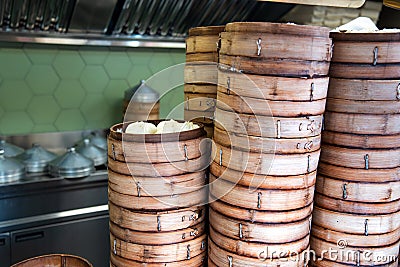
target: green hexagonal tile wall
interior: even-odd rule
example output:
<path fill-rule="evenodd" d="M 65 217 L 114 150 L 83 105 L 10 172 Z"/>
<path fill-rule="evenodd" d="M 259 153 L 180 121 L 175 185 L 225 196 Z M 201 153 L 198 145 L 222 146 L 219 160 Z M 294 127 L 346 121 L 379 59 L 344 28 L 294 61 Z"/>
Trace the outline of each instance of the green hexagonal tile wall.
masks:
<path fill-rule="evenodd" d="M 166 49 L 133 48 L 83 47 L 29 44 L 21 45 L 0 43 L 0 134 L 10 135 L 37 132 L 64 131 L 106 128 L 122 120 L 122 102 L 125 90 L 135 85 L 142 79 L 146 79 L 162 69 L 185 61 L 184 50 Z M 180 103 L 183 94 L 180 89 L 174 89 L 171 93 L 167 94 L 161 105 L 161 114 L 167 114 L 176 104 Z"/>

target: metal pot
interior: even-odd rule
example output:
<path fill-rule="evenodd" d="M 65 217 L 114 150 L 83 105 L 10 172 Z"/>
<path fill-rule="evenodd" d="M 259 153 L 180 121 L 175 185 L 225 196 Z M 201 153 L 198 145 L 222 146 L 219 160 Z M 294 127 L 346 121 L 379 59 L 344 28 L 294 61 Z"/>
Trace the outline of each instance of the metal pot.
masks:
<path fill-rule="evenodd" d="M 77 150 L 73 147 L 68 149 L 66 153 L 58 157 L 49 163 L 49 174 L 55 177 L 74 178 L 79 178 L 88 176 L 95 171 L 94 164 L 93 160 L 87 158 L 80 154 L 75 151 Z"/>
<path fill-rule="evenodd" d="M 24 153 L 24 149 L 23 149 L 19 147 L 9 143 L 4 140 L 0 140 L 0 149 L 3 149 L 4 151 L 4 156 L 7 157 L 15 157 Z"/>
<path fill-rule="evenodd" d="M 94 164 L 94 166 L 98 166 L 103 165 L 107 163 L 107 154 L 106 150 L 100 148 L 94 145 L 89 138 L 85 138 L 81 144 L 76 147 L 76 151 L 82 155 L 88 158 L 93 160 Z"/>
<path fill-rule="evenodd" d="M 36 173 L 40 172 L 44 172 L 47 171 L 48 163 L 53 160 L 57 157 L 57 155 L 44 149 L 38 144 L 33 144 L 31 148 L 27 150 L 22 154 L 17 157 L 25 165 L 27 173 L 28 172 Z"/>
<path fill-rule="evenodd" d="M 130 101 L 142 103 L 154 103 L 158 101 L 160 96 L 159 93 L 152 88 L 147 85 L 146 86 L 145 80 L 141 80 L 140 83 L 129 89 L 125 91 L 124 96 L 124 100 L 129 102 Z"/>
<path fill-rule="evenodd" d="M 17 160 L 12 158 L 6 158 L 4 149 L 0 149 L 0 183 L 7 182 L 12 182 L 18 180 L 24 176 L 25 172 L 25 168 L 23 164 Z"/>

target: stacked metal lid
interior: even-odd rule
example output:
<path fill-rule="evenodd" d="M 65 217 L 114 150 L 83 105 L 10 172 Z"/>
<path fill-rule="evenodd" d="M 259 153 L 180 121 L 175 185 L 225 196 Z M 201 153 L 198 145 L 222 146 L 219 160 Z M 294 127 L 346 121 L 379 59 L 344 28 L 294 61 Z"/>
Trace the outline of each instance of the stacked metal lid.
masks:
<path fill-rule="evenodd" d="M 109 187 L 108 191 L 110 219 L 111 266 L 203 266 L 207 250 L 206 227 L 205 223 L 207 194 L 205 170 L 208 166 L 209 152 L 204 141 L 206 134 L 203 128 L 176 133 L 156 134 L 138 134 L 124 133 L 129 123 L 115 125 L 111 128 L 108 140 L 108 167 Z M 157 124 L 159 121 L 150 121 Z"/>
<path fill-rule="evenodd" d="M 185 101 L 184 114 L 185 120 L 189 121 L 200 122 L 204 125 L 209 137 L 213 135 L 213 119 L 214 115 L 217 90 L 217 74 L 218 52 L 219 34 L 224 30 L 225 26 L 210 26 L 206 27 L 200 27 L 189 29 L 189 36 L 186 40 L 186 63 L 184 75 L 184 93 Z"/>
<path fill-rule="evenodd" d="M 57 155 L 45 149 L 38 144 L 34 144 L 33 143 L 32 148 L 28 149 L 23 153 L 17 157 L 26 167 L 26 171 L 32 173 L 42 173 L 47 172 L 48 168 L 48 164 L 57 157 Z"/>
<path fill-rule="evenodd" d="M 221 34 L 221 45 L 219 53 L 218 86 L 214 136 L 213 159 L 210 169 L 210 197 L 213 201 L 210 206 L 209 266 L 306 266 L 307 260 L 305 256 L 309 247 L 309 238 L 316 172 L 320 151 L 320 136 L 329 78 L 327 78 L 331 56 L 331 41 L 328 28 L 274 23 L 229 23 Z"/>
<path fill-rule="evenodd" d="M 328 92 L 321 158 L 317 180 L 311 248 L 318 253 L 332 247 L 345 257 L 339 257 L 313 262 L 314 266 L 386 266 L 398 266 L 400 234 L 400 81 L 400 33 L 376 32 L 378 33 L 330 33 L 335 45 L 330 73 L 331 79 Z"/>

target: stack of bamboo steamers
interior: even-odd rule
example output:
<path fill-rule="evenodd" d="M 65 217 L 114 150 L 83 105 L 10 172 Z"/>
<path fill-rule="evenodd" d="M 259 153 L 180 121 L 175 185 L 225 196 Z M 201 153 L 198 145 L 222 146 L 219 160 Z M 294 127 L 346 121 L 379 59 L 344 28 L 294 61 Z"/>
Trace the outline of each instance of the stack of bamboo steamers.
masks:
<path fill-rule="evenodd" d="M 213 133 L 213 120 L 215 108 L 215 101 L 217 94 L 217 77 L 218 49 L 219 34 L 224 30 L 225 26 L 209 26 L 207 27 L 197 27 L 189 30 L 189 36 L 186 40 L 186 62 L 184 76 L 184 88 L 185 106 L 184 114 L 185 120 L 202 123 L 210 138 Z"/>
<path fill-rule="evenodd" d="M 213 161 L 210 168 L 210 196 L 211 200 L 209 212 L 210 225 L 209 254 L 208 260 L 209 266 L 247 267 L 252 266 L 301 266 L 305 265 L 304 254 L 308 251 L 316 171 L 319 158 L 322 122 L 329 79 L 328 74 L 331 56 L 331 41 L 328 28 L 271 23 L 229 23 L 221 34 L 221 44 L 219 58 L 217 108 L 216 107 L 213 152 Z"/>
<path fill-rule="evenodd" d="M 400 33 L 331 33 L 335 44 L 330 73 L 331 78 L 326 109 L 325 126 L 320 164 L 317 181 L 311 243 L 311 248 L 318 254 L 330 248 L 338 252 L 335 257 L 313 262 L 314 266 L 366 266 L 399 266 L 396 258 L 399 254 L 400 226 L 400 66 Z"/>
<path fill-rule="evenodd" d="M 110 222 L 111 266 L 119 267 L 134 266 L 168 266 L 175 267 L 188 266 L 192 267 L 203 266 L 207 251 L 206 224 L 205 226 L 207 193 L 204 186 L 206 182 L 205 171 L 208 165 L 209 155 L 204 150 L 206 144 L 202 141 L 207 137 L 203 127 L 179 133 L 153 134 L 136 134 L 124 133 L 128 123 L 114 125 L 110 130 L 108 141 L 109 206 Z"/>

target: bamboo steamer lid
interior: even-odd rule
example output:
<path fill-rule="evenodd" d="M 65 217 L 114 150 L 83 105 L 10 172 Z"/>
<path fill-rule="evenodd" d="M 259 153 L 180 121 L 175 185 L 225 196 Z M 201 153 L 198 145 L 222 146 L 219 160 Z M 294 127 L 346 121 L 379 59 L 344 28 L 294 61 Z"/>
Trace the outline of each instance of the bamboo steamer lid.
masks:
<path fill-rule="evenodd" d="M 305 153 L 315 151 L 320 148 L 321 139 L 321 135 L 311 137 L 301 138 L 281 139 L 262 137 L 255 136 L 251 136 L 243 134 L 229 133 L 226 131 L 215 126 L 214 133 L 214 141 L 226 147 L 236 148 L 238 150 L 262 153 L 295 154 Z"/>
<path fill-rule="evenodd" d="M 189 36 L 186 40 L 186 54 L 201 53 L 218 53 L 217 49 L 217 45 L 219 38 L 219 34 L 214 34 L 216 35 L 205 35 Z"/>
<path fill-rule="evenodd" d="M 400 99 L 400 79 L 390 80 L 372 80 L 350 79 L 331 78 L 330 81 L 328 95 L 331 98 L 352 100 L 365 101 L 395 101 Z"/>
<path fill-rule="evenodd" d="M 321 208 L 316 205 L 315 204 L 313 214 L 313 224 L 329 229 L 340 232 L 363 235 L 382 234 L 392 232 L 400 228 L 400 212 L 390 214 L 374 215 L 369 215 L 353 214 L 341 212 L 336 212 Z"/>
<path fill-rule="evenodd" d="M 380 183 L 396 181 L 400 181 L 400 168 L 372 169 L 356 169 L 343 167 L 320 161 L 318 169 L 319 174 L 331 177 L 337 179 L 345 179 L 350 181 L 359 182 L 378 182 Z"/>
<path fill-rule="evenodd" d="M 336 132 L 325 130 L 322 135 L 322 141 L 326 144 L 341 146 L 357 148 L 385 149 L 400 148 L 400 135 L 384 135 L 386 136 L 378 135 L 366 135 L 352 134 Z"/>
<path fill-rule="evenodd" d="M 364 114 L 400 114 L 400 100 L 386 101 L 375 101 L 371 100 L 365 101 L 340 99 L 328 98 L 327 101 L 326 110 L 328 111 L 345 113 Z"/>
<path fill-rule="evenodd" d="M 266 211 L 255 209 L 243 209 L 239 207 L 231 205 L 219 200 L 216 200 L 209 203 L 210 207 L 215 211 L 225 216 L 238 219 L 244 221 L 264 223 L 285 223 L 297 221 L 304 219 L 310 216 L 313 208 L 312 204 L 296 210 L 288 211 Z"/>
<path fill-rule="evenodd" d="M 224 31 L 225 27 L 225 25 L 218 25 L 216 26 L 206 26 L 194 27 L 189 29 L 189 36 L 199 36 L 210 35 L 214 35 L 218 36 L 220 32 Z"/>
<path fill-rule="evenodd" d="M 309 234 L 305 237 L 295 241 L 281 244 L 267 244 L 248 242 L 240 240 L 227 237 L 221 234 L 214 230 L 211 225 L 209 237 L 219 247 L 225 250 L 236 254 L 242 256 L 254 258 L 258 258 L 261 254 L 262 255 L 268 258 L 279 258 L 281 254 L 288 253 L 289 250 L 292 253 L 300 253 L 306 249 L 309 245 Z"/>
<path fill-rule="evenodd" d="M 351 247 L 381 247 L 392 244 L 396 243 L 400 238 L 400 230 L 395 230 L 391 232 L 383 234 L 369 235 L 360 235 L 350 234 L 332 230 L 315 225 L 313 225 L 312 228 L 311 235 L 319 239 L 325 240 L 331 243 L 335 243 L 339 240 L 345 240 L 347 245 Z"/>
<path fill-rule="evenodd" d="M 206 227 L 204 222 L 198 224 L 192 227 L 174 231 L 166 232 L 150 232 L 135 231 L 128 229 L 122 228 L 115 224 L 110 221 L 110 232 L 116 237 L 121 240 L 131 243 L 146 245 L 161 245 L 174 244 L 191 240 L 195 239 L 197 236 L 201 236 L 205 233 Z"/>
<path fill-rule="evenodd" d="M 299 255 L 299 260 L 297 260 L 297 257 L 276 259 L 270 259 L 264 256 L 264 254 L 260 256 L 266 258 L 253 258 L 241 256 L 231 252 L 229 252 L 219 247 L 209 238 L 209 262 L 211 261 L 212 266 L 220 266 L 255 267 L 259 267 L 261 263 L 263 266 L 280 267 L 304 267 L 304 260 L 308 252 L 309 248 L 308 248 Z"/>
<path fill-rule="evenodd" d="M 206 257 L 206 250 L 199 255 L 188 260 L 179 261 L 175 262 L 150 263 L 144 263 L 127 259 L 118 256 L 112 253 L 111 253 L 110 257 L 112 266 L 117 267 L 143 267 L 144 265 L 147 267 L 179 267 L 183 266 L 188 267 L 199 267 L 204 266 L 204 264 Z"/>
<path fill-rule="evenodd" d="M 305 116 L 320 115 L 324 113 L 326 100 L 324 99 L 312 101 L 295 102 L 285 101 L 274 101 L 252 98 L 229 94 L 225 94 L 226 90 L 222 90 L 219 86 L 217 97 L 217 107 L 228 111 L 232 110 L 239 113 L 252 114 L 268 116 L 291 117 Z"/>
<path fill-rule="evenodd" d="M 207 243 L 206 235 L 202 235 L 192 240 L 186 241 L 180 243 L 164 245 L 144 245 L 127 242 L 119 239 L 110 233 L 111 252 L 120 257 L 144 263 L 157 263 L 174 262 L 188 260 L 201 254 L 206 250 L 206 241 Z"/>
<path fill-rule="evenodd" d="M 326 98 L 328 89 L 329 77 L 305 78 L 270 76 L 246 74 L 224 70 L 221 66 L 218 70 L 218 85 L 222 92 L 233 94 L 245 97 L 260 99 L 279 101 L 301 101 L 320 100 Z"/>
<path fill-rule="evenodd" d="M 206 210 L 204 206 L 191 207 L 182 209 L 178 209 L 167 211 L 139 211 L 129 210 L 118 206 L 111 202 L 109 202 L 110 221 L 123 228 L 130 229 L 134 231 L 151 232 L 167 232 L 180 230 L 193 227 L 198 224 L 204 222 L 206 215 Z"/>
<path fill-rule="evenodd" d="M 319 193 L 332 198 L 340 199 L 350 201 L 362 202 L 377 203 L 385 203 L 395 201 L 400 199 L 400 181 L 395 182 L 377 183 L 368 183 L 356 182 L 344 180 L 340 180 L 334 179 L 320 174 L 317 176 L 316 191 Z"/>
<path fill-rule="evenodd" d="M 210 173 L 210 199 L 218 199 L 232 205 L 247 209 L 255 210 L 278 211 L 295 210 L 307 206 L 313 202 L 314 188 L 313 185 L 305 189 L 285 190 L 274 190 L 255 188 L 251 188 L 245 187 L 228 182 L 220 178 L 218 179 Z"/>
<path fill-rule="evenodd" d="M 305 237 L 309 234 L 311 223 L 311 217 L 295 222 L 288 223 L 268 224 L 243 221 L 233 218 L 227 217 L 215 211 L 211 208 L 209 211 L 209 216 L 210 224 L 214 230 L 227 237 L 244 241 L 249 242 L 269 244 L 280 244 L 295 241 Z"/>

